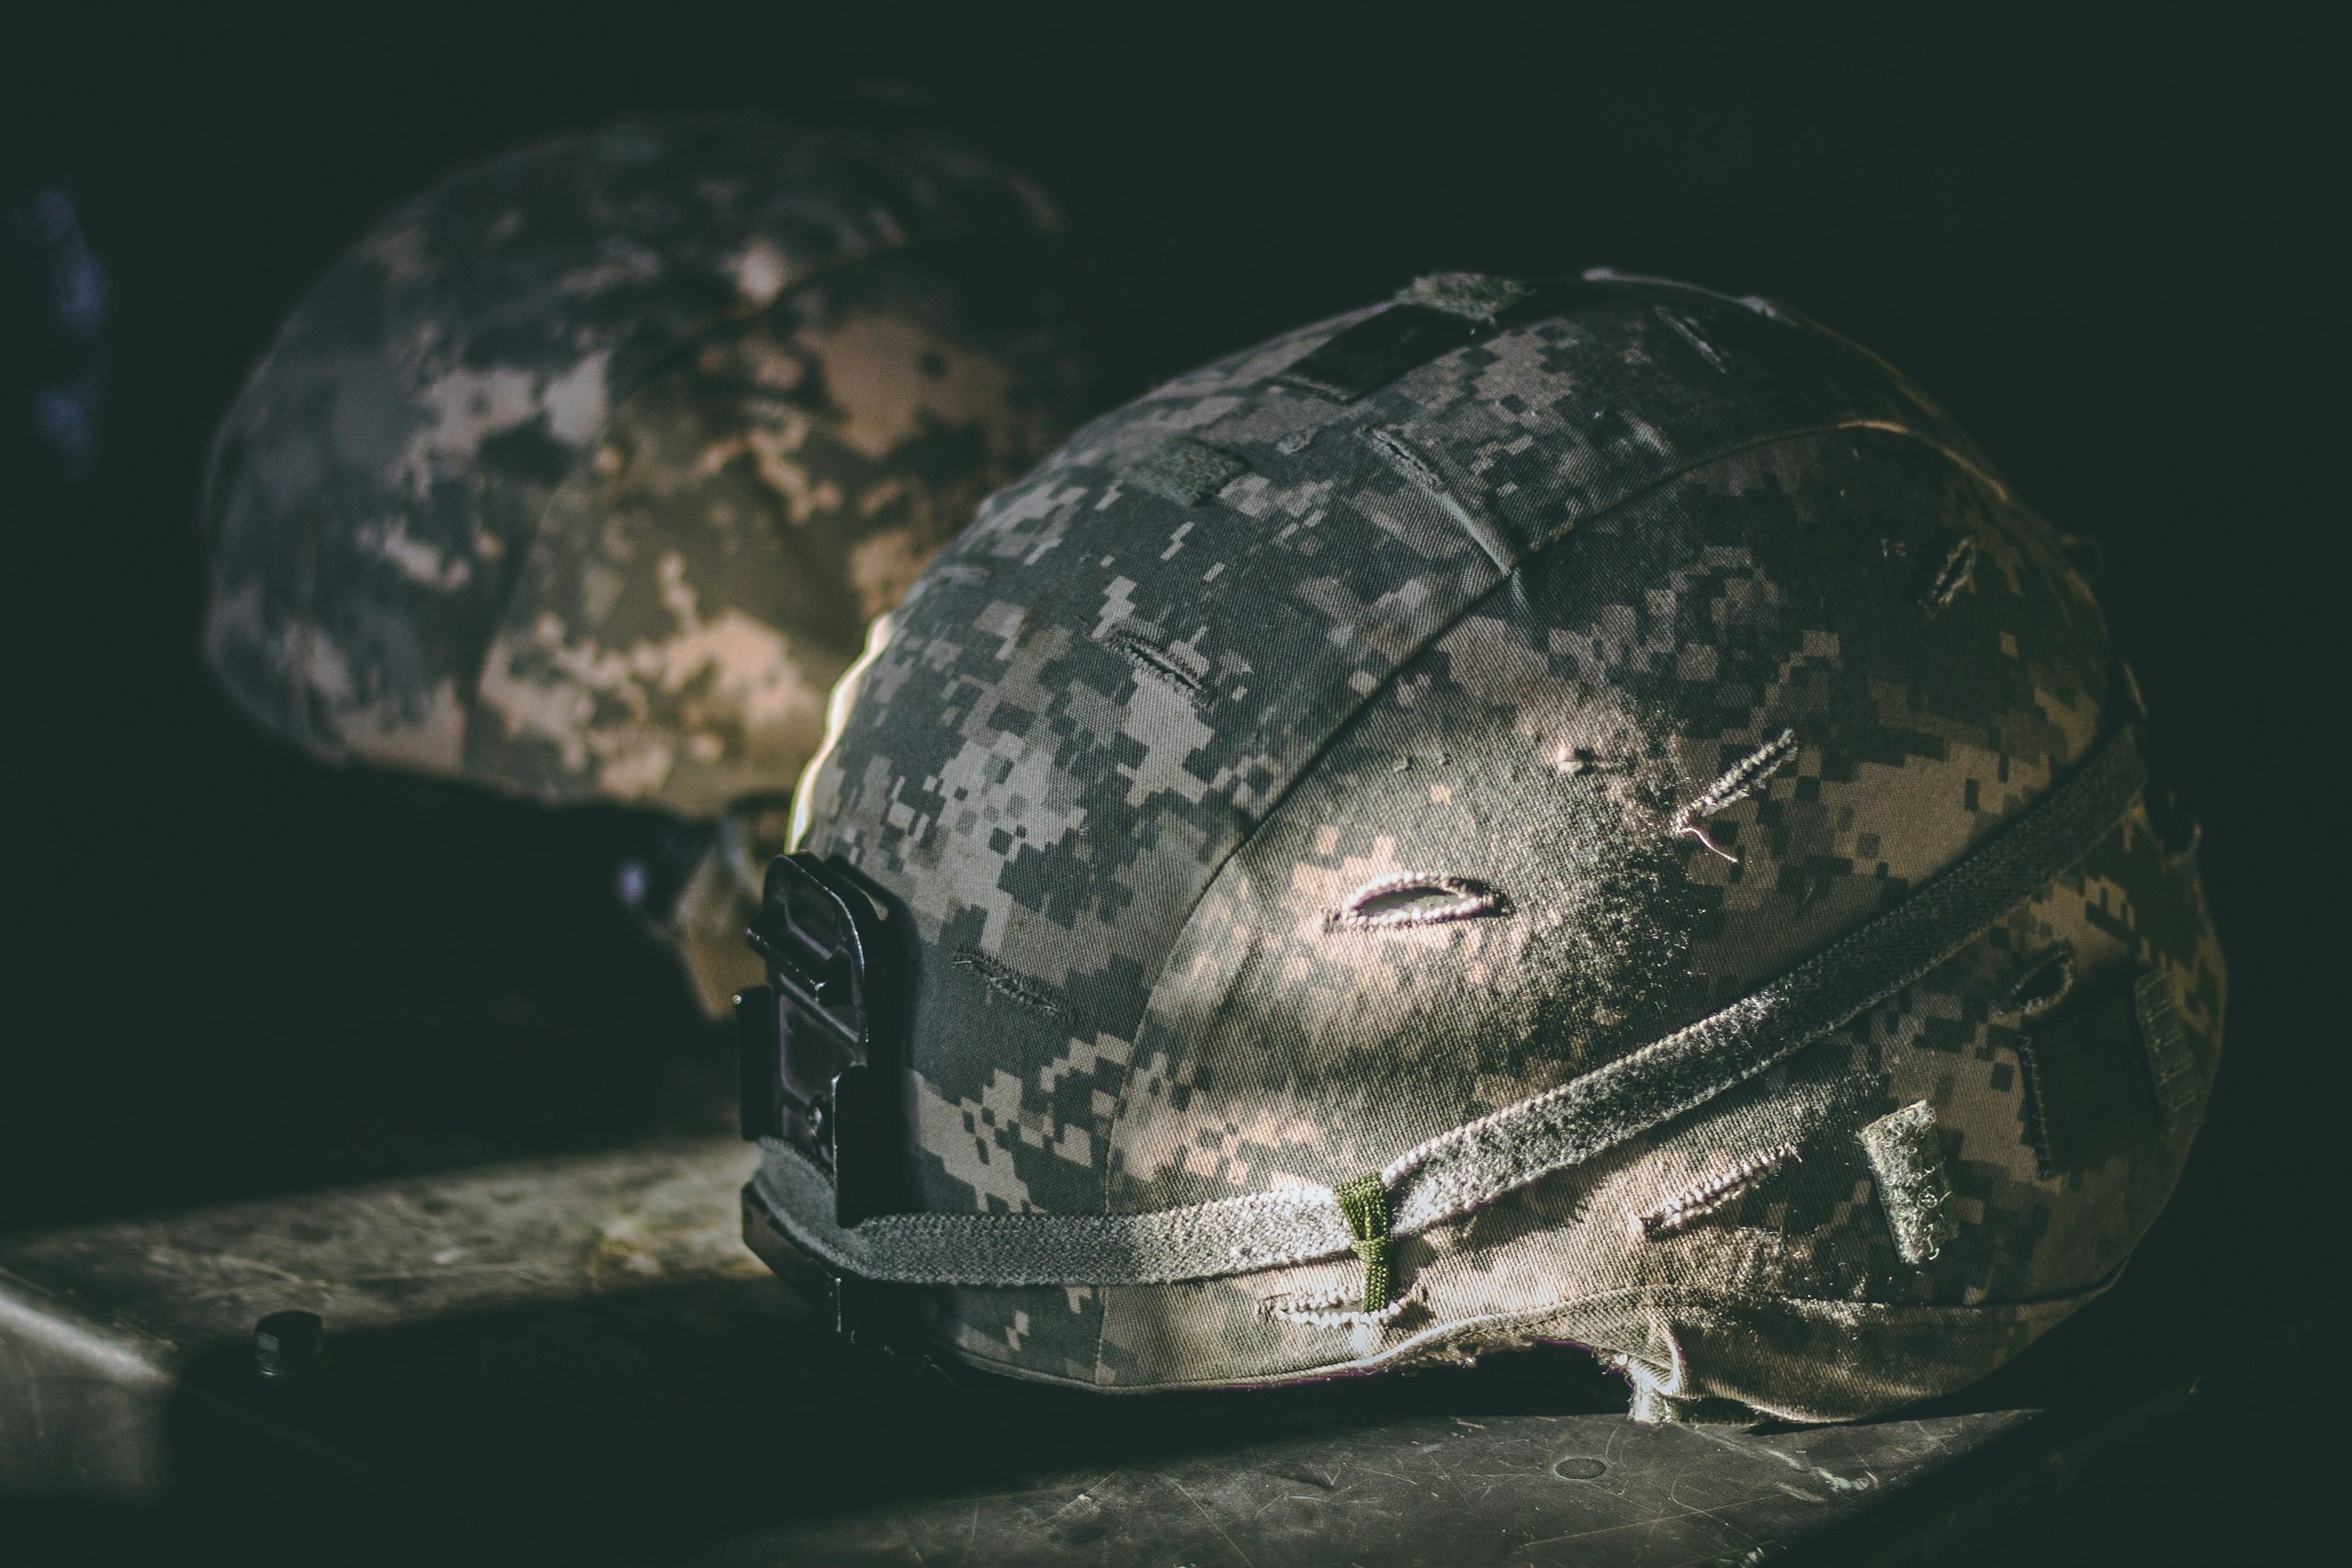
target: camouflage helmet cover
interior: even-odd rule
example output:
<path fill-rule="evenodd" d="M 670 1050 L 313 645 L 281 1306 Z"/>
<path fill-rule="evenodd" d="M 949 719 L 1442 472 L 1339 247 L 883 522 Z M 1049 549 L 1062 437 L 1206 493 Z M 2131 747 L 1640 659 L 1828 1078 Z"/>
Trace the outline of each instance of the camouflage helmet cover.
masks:
<path fill-rule="evenodd" d="M 804 790 L 807 861 L 853 879 L 907 942 L 899 1213 L 842 1224 L 820 1160 L 772 1135 L 745 1202 L 753 1246 L 887 1282 L 922 1330 L 974 1363 L 1104 1390 L 1275 1382 L 1532 1341 L 1577 1341 L 1626 1372 L 1641 1415 L 1850 1418 L 1959 1386 L 1996 1366 L 2109 1284 L 2176 1182 L 2217 1063 L 2225 977 L 2191 851 L 2140 761 L 2138 701 L 2059 535 L 2020 502 L 1952 421 L 1876 358 L 1780 307 L 1604 274 L 1549 288 L 1451 276 L 1191 373 L 1085 428 L 934 561 L 865 663 Z"/>
<path fill-rule="evenodd" d="M 707 818 L 744 794 L 786 788 L 820 733 L 823 694 L 861 645 L 865 618 L 890 604 L 987 492 L 1022 472 L 1075 424 L 1086 396 L 1055 209 L 1024 180 L 951 143 L 909 134 L 795 130 L 753 117 L 623 126 L 534 148 L 458 175 L 390 216 L 323 276 L 294 310 L 218 434 L 204 506 L 213 578 L 207 654 L 232 697 L 263 726 L 314 753 L 447 775 L 551 803 L 622 800 Z"/>

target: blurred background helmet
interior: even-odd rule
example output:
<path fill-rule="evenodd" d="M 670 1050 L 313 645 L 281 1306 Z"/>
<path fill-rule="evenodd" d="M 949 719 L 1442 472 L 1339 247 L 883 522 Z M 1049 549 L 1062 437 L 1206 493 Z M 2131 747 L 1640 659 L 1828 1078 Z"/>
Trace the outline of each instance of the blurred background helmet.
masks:
<path fill-rule="evenodd" d="M 1971 1382 L 2108 1287 L 2170 1192 L 2203 1111 L 2219 1049 L 2225 976 L 2184 822 L 2148 777 L 2141 704 L 2064 542 L 1940 410 L 1878 359 L 1782 307 L 1598 273 L 1554 286 L 1453 274 L 1222 360 L 1090 424 L 934 561 L 842 692 L 842 723 L 812 770 L 799 853 L 775 863 L 755 931 L 769 964 L 745 1027 L 745 1129 L 763 1143 L 746 1233 L 770 1260 L 875 1283 L 900 1323 L 983 1367 L 1091 1388 L 1147 1389 L 1283 1382 L 1548 1340 L 1584 1345 L 1630 1379 L 1641 1416 L 1854 1418 Z"/>
<path fill-rule="evenodd" d="M 622 892 L 664 919 L 673 898 L 706 1003 L 723 998 L 740 964 L 739 861 L 715 840 L 756 840 L 821 733 L 824 693 L 861 647 L 867 620 L 891 604 L 986 494 L 1019 475 L 1072 428 L 1091 396 L 1079 266 L 1055 207 L 1023 177 L 937 136 L 875 130 L 805 130 L 741 116 L 634 124 L 542 145 L 456 175 L 377 224 L 297 305 L 221 425 L 212 450 L 202 517 L 212 578 L 205 651 L 224 689 L 255 722 L 316 757 L 428 774 L 554 805 L 618 802 L 706 824 L 735 809 L 727 832 L 685 832 L 631 870 Z"/>

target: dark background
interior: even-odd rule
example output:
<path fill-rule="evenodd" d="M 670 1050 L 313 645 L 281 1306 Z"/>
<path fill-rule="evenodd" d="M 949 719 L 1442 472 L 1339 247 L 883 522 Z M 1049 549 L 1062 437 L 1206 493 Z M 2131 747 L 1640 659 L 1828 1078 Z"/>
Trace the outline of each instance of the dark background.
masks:
<path fill-rule="evenodd" d="M 0 200 L 48 185 L 70 194 L 108 286 L 105 333 L 65 349 L 17 325 L 0 344 L 12 400 L 62 353 L 105 400 L 82 473 L 17 443 L 0 495 L 7 567 L 8 1024 L 0 1037 L 0 1228 L 81 1220 L 714 1125 L 724 1056 L 609 888 L 641 826 L 623 812 L 547 814 L 394 780 L 322 773 L 240 728 L 200 670 L 194 491 L 208 433 L 292 298 L 383 209 L 461 162 L 633 111 L 750 104 L 811 118 L 910 96 L 1055 185 L 1114 243 L 1139 384 L 1442 267 L 1550 275 L 1600 263 L 1783 298 L 1879 349 L 1951 406 L 2043 512 L 2107 547 L 2102 598 L 2151 701 L 2162 765 L 2207 827 L 2203 862 L 2233 972 L 2228 1048 L 2208 1128 L 2177 1200 L 2120 1288 L 2021 1364 L 2097 1400 L 2221 1364 L 2246 1379 L 2262 1442 L 2157 1472 L 2141 1504 L 2062 1527 L 2158 1553 L 2278 1543 L 2314 1506 L 2299 1490 L 2341 1462 L 2315 1412 L 2345 1402 L 2343 1362 L 2267 1357 L 2268 1337 L 2343 1307 L 2345 1087 L 2341 943 L 2346 169 L 2342 9 L 1432 6 L 1314 14 L 1217 8 L 582 6 L 530 14 L 476 6 L 41 10 L 0 0 Z"/>

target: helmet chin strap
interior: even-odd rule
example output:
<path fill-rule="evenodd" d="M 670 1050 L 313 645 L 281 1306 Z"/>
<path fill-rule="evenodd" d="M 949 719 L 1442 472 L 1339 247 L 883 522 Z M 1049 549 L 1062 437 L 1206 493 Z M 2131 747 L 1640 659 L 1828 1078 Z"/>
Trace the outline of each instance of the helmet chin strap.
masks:
<path fill-rule="evenodd" d="M 1385 1275 L 1388 1242 L 1463 1216 L 1547 1175 L 1584 1162 L 1707 1103 L 1864 1012 L 1958 953 L 2112 832 L 2140 796 L 2147 777 L 2135 727 L 2117 730 L 2040 802 L 1897 905 L 1735 1004 L 1577 1078 L 1425 1142 L 1375 1173 L 1383 1211 L 1375 1219 L 1371 1177 L 1337 1190 L 1306 1186 L 1142 1213 L 882 1213 L 848 1226 L 837 1223 L 831 1185 L 814 1161 L 779 1139 L 762 1138 L 765 1158 L 745 1198 L 828 1266 L 874 1281 L 990 1286 L 1160 1283 L 1237 1275 L 1357 1252 Z"/>

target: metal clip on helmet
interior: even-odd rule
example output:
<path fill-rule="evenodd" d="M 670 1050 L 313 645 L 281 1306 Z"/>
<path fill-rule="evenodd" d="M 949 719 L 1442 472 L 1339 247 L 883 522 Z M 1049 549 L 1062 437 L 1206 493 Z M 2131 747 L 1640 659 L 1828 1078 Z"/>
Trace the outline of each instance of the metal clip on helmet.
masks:
<path fill-rule="evenodd" d="M 2225 979 L 2185 829 L 2151 808 L 2138 700 L 2063 544 L 1940 410 L 1871 355 L 1775 305 L 1597 273 L 1560 286 L 1448 276 L 1193 372 L 1083 429 L 937 559 L 835 698 L 839 719 L 802 793 L 803 842 L 774 873 L 761 938 L 777 993 L 747 1013 L 746 1086 L 764 1157 L 745 1200 L 754 1246 L 857 1283 L 894 1325 L 986 1368 L 1104 1390 L 1275 1383 L 1537 1341 L 1576 1341 L 1624 1371 L 1642 1416 L 1856 1417 L 1955 1388 L 1992 1370 L 2110 1284 L 2177 1178 L 2216 1067 Z M 886 1071 L 830 1122 L 771 1113 L 853 1061 Z M 888 972 L 857 964 L 889 932 Z"/>

